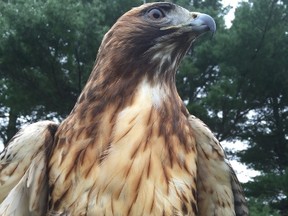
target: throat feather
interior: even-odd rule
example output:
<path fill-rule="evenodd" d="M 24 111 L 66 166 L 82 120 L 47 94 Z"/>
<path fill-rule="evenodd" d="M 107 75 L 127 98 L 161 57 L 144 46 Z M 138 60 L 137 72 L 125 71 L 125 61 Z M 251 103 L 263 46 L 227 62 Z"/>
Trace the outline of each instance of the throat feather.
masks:
<path fill-rule="evenodd" d="M 73 145 L 65 145 L 70 154 L 85 149 L 76 164 L 73 162 L 72 168 L 77 170 L 77 176 L 85 176 L 86 182 L 85 187 L 95 193 L 108 209 L 111 203 L 106 202 L 106 197 L 117 197 L 117 202 L 123 202 L 135 215 L 139 206 L 158 213 L 157 206 L 168 206 L 180 209 L 183 202 L 188 205 L 196 200 L 196 196 L 192 194 L 193 184 L 193 176 L 197 176 L 196 162 L 197 156 L 194 137 L 187 118 L 188 113 L 178 95 L 171 88 L 167 88 L 163 85 L 154 85 L 145 80 L 140 83 L 131 94 L 131 102 L 126 104 L 118 100 L 110 101 L 97 116 L 93 116 L 93 108 L 97 108 L 96 104 L 84 113 L 82 122 L 73 122 L 73 116 L 76 112 L 67 119 L 66 125 L 71 125 L 70 132 L 73 136 Z M 73 184 L 73 176 L 69 173 L 64 174 L 67 178 L 64 182 L 70 182 L 73 187 L 68 189 L 71 193 L 83 186 L 79 184 Z M 145 204 L 143 197 L 148 196 L 146 191 L 152 191 L 157 188 L 147 199 L 154 200 L 156 206 Z M 65 156 L 61 165 L 66 173 L 65 166 L 72 160 Z M 187 190 L 188 198 L 182 201 L 181 192 Z M 58 139 L 68 137 L 65 129 Z M 86 131 L 82 136 L 77 134 Z M 60 154 L 55 158 L 61 158 Z M 148 180 L 143 181 L 144 177 Z"/>

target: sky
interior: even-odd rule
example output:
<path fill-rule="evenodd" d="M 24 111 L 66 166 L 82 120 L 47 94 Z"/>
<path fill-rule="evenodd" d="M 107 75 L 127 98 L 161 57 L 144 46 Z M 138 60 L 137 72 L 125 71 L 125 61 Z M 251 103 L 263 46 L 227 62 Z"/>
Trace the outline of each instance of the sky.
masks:
<path fill-rule="evenodd" d="M 240 182 L 245 183 L 252 179 L 252 177 L 254 177 L 260 174 L 260 172 L 252 169 L 249 169 L 246 165 L 241 163 L 236 159 L 232 158 L 234 159 L 229 158 L 229 161 L 235 172 Z M 225 151 L 227 151 L 228 150 L 233 152 L 234 153 L 244 150 L 248 147 L 248 144 L 244 144 L 246 143 L 240 141 L 232 142 L 228 142 L 222 141 L 221 144 Z"/>
<path fill-rule="evenodd" d="M 253 177 L 260 174 L 259 172 L 251 169 L 249 169 L 243 164 L 234 159 L 235 160 L 230 160 L 230 162 L 236 173 L 238 177 L 240 182 L 244 183 L 248 181 Z M 222 0 L 223 6 L 230 6 L 232 7 L 228 14 L 225 17 L 225 23 L 228 28 L 231 27 L 233 19 L 234 19 L 234 13 L 237 6 L 240 1 L 241 0 Z M 234 151 L 239 151 L 244 150 L 248 146 L 238 141 L 234 143 L 224 142 L 221 143 L 224 148 L 224 149 L 228 149 Z M 0 153 L 3 149 L 3 143 L 2 145 L 0 141 Z"/>
<path fill-rule="evenodd" d="M 228 28 L 231 27 L 232 23 L 230 22 L 233 21 L 234 17 L 234 13 L 237 6 L 240 1 L 241 0 L 222 0 L 222 3 L 224 7 L 229 6 L 231 6 L 232 7 L 229 12 L 225 17 L 225 23 Z"/>

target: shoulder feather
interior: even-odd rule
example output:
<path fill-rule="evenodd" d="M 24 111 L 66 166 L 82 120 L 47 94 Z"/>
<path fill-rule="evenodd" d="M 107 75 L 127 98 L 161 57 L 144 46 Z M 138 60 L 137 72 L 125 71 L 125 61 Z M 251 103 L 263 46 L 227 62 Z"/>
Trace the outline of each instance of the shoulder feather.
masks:
<path fill-rule="evenodd" d="M 211 131 L 201 120 L 191 115 L 189 121 L 194 133 L 198 152 L 198 179 L 197 183 L 199 215 L 218 215 L 227 216 L 229 215 L 244 216 L 248 215 L 248 210 L 242 188 L 234 172 L 226 158 L 223 148 Z"/>
<path fill-rule="evenodd" d="M 55 133 L 57 129 L 57 125 L 55 123 L 48 121 L 44 121 L 32 124 L 21 130 L 13 137 L 7 146 L 0 155 L 0 215 L 43 215 L 47 207 L 48 192 L 47 163 L 47 156 L 52 147 Z"/>

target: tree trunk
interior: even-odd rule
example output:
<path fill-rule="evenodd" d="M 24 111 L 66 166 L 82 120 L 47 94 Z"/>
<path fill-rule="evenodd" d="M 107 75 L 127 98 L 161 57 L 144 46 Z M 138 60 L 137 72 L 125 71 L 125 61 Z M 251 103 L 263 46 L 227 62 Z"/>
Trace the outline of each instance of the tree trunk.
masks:
<path fill-rule="evenodd" d="M 6 135 L 7 133 L 7 138 L 8 139 L 4 140 L 4 144 L 5 146 L 7 145 L 9 140 L 16 134 L 17 130 L 16 124 L 17 118 L 17 114 L 13 109 L 12 107 L 9 112 L 9 122 L 7 128 Z"/>

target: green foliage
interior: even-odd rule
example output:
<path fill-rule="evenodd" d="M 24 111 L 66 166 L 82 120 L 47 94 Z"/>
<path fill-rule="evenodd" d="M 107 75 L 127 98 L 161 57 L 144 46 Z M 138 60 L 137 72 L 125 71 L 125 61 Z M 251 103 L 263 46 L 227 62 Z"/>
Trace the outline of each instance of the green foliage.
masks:
<path fill-rule="evenodd" d="M 237 67 L 242 79 L 242 90 L 245 95 L 245 100 L 255 101 L 255 106 L 253 115 L 243 128 L 242 138 L 248 140 L 251 145 L 247 150 L 239 154 L 242 161 L 248 163 L 250 167 L 257 169 L 262 171 L 263 175 L 255 178 L 253 182 L 247 184 L 247 188 L 248 194 L 254 197 L 260 197 L 268 203 L 272 209 L 277 209 L 283 215 L 287 215 L 288 209 L 287 177 L 288 159 L 288 140 L 287 136 L 288 132 L 288 96 L 288 64 L 286 56 L 288 49 L 288 39 L 287 34 L 288 30 L 287 17 L 287 2 L 271 1 L 251 1 L 247 3 L 243 3 L 236 13 L 237 18 L 234 22 L 231 31 L 237 35 L 237 40 L 236 49 L 243 50 L 244 46 L 245 55 L 240 54 L 241 62 L 246 62 L 246 64 L 241 66 L 239 62 Z M 249 20 L 245 25 L 240 21 L 244 19 Z M 233 65 L 237 65 L 236 61 L 234 61 Z M 248 94 L 253 91 L 253 95 Z"/>
<path fill-rule="evenodd" d="M 242 2 L 236 11 L 235 19 L 231 28 L 227 29 L 222 26 L 221 20 L 217 20 L 218 24 L 218 29 L 213 41 L 208 41 L 198 44 L 194 50 L 193 57 L 188 56 L 183 63 L 178 74 L 177 84 L 182 98 L 187 102 L 187 106 L 190 112 L 200 117 L 216 132 L 219 140 L 243 140 L 249 143 L 249 148 L 237 154 L 240 160 L 251 168 L 261 171 L 262 174 L 245 185 L 245 190 L 252 201 L 258 199 L 252 209 L 252 215 L 274 215 L 276 211 L 281 215 L 287 215 L 288 209 L 287 185 L 288 151 L 288 69 L 287 55 L 288 51 L 288 1 L 265 0 L 261 1 L 252 1 Z"/>
<path fill-rule="evenodd" d="M 264 201 L 258 199 L 252 198 L 248 201 L 249 209 L 250 216 L 280 216 L 280 214 L 276 211 L 270 208 L 269 205 L 264 204 Z"/>
<path fill-rule="evenodd" d="M 276 174 L 272 172 L 268 172 L 256 177 L 254 177 L 253 182 L 248 182 L 245 186 L 247 195 L 253 197 L 255 197 L 260 200 L 258 203 L 262 202 L 262 204 L 268 203 L 273 209 L 278 209 L 278 211 L 282 212 L 286 212 L 288 205 L 287 207 L 288 186 L 287 188 L 288 177 L 287 170 L 280 174 Z"/>
<path fill-rule="evenodd" d="M 245 1 L 237 8 L 232 27 L 228 30 L 224 25 L 223 15 L 227 12 L 227 8 L 222 8 L 220 1 L 204 0 L 172 0 L 190 10 L 208 13 L 216 19 L 217 32 L 213 39 L 208 34 L 197 42 L 182 63 L 177 74 L 177 87 L 190 112 L 199 117 L 215 132 L 219 140 L 242 140 L 249 144 L 248 148 L 237 155 L 241 161 L 250 167 L 261 171 L 261 175 L 244 185 L 249 201 L 251 215 L 287 215 L 288 209 L 287 187 L 288 177 L 288 63 L 287 59 L 288 47 L 288 2 L 283 0 L 255 0 Z M 142 3 L 142 0 L 83 0 L 79 1 L 69 0 L 64 2 L 53 0 L 12 0 L 0 2 L 0 116 L 4 125 L 0 131 L 1 138 L 5 141 L 15 133 L 19 120 L 36 121 L 40 119 L 63 118 L 69 113 L 89 75 L 104 33 L 110 28 L 119 16 L 131 8 Z"/>
<path fill-rule="evenodd" d="M 14 4 L 1 2 L 3 10 L 2 13 L 2 22 L 6 24 L 7 28 L 2 28 L 1 31 L 3 47 L 1 45 L 1 63 L 0 72 L 2 76 L 6 78 L 9 86 L 7 95 L 11 95 L 12 98 L 5 100 L 5 104 L 9 107 L 13 106 L 18 112 L 23 112 L 32 105 L 32 109 L 37 105 L 44 105 L 46 110 L 53 111 L 57 111 L 60 115 L 68 112 L 64 106 L 56 107 L 59 100 L 67 102 L 69 108 L 71 108 L 76 96 L 80 86 L 77 79 L 82 71 L 87 71 L 86 65 L 88 64 L 90 69 L 95 57 L 95 52 L 87 48 L 87 43 L 96 48 L 99 44 L 103 33 L 102 28 L 97 27 L 97 21 L 102 17 L 92 16 L 98 10 L 102 7 L 91 9 L 90 5 L 81 5 L 72 1 L 68 4 L 60 4 L 56 1 L 16 1 Z M 15 104 L 13 96 L 17 97 L 19 103 Z M 80 12 L 85 10 L 86 13 Z"/>
<path fill-rule="evenodd" d="M 6 142 L 17 130 L 17 117 L 24 116 L 31 120 L 52 118 L 56 117 L 61 119 L 69 113 L 89 75 L 95 59 L 97 50 L 104 34 L 107 30 L 123 12 L 128 10 L 139 1 L 123 1 L 124 6 L 120 5 L 117 1 L 102 1 L 98 0 L 84 1 L 77 1 L 71 0 L 63 2 L 54 0 L 44 1 L 36 1 L 32 0 L 22 1 L 16 1 L 0 2 L 1 13 L 0 20 L 0 33 L 1 37 L 0 48 L 0 69 L 1 81 L 5 83 L 5 88 L 1 88 L 0 97 L 1 105 L 8 108 L 10 116 L 7 135 L 1 135 L 2 139 Z"/>

